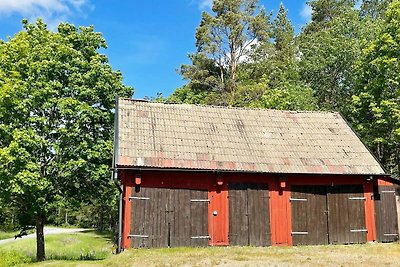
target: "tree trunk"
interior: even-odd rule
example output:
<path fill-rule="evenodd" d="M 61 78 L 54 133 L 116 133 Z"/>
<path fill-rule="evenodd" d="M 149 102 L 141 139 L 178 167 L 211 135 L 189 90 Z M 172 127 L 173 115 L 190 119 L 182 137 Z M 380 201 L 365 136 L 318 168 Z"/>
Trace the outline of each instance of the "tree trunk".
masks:
<path fill-rule="evenodd" d="M 37 261 L 44 261 L 45 259 L 45 249 L 44 230 L 44 215 L 41 214 L 37 217 L 36 222 L 36 230 L 37 256 L 36 254 Z"/>
<path fill-rule="evenodd" d="M 230 41 L 231 42 L 230 47 L 230 80 L 228 86 L 229 90 L 231 94 L 232 100 L 236 90 L 236 70 L 237 66 L 236 55 L 236 48 L 234 44 L 234 37 L 232 37 Z"/>

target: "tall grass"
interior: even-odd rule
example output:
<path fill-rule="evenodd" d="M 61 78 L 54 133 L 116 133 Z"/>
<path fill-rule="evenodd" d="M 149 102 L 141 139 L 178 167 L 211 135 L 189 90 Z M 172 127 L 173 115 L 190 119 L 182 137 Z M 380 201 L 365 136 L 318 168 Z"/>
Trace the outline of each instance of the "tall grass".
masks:
<path fill-rule="evenodd" d="M 45 236 L 46 256 L 46 260 L 99 260 L 107 258 L 112 253 L 111 248 L 112 246 L 110 234 L 100 234 L 93 231 L 84 232 L 67 234 L 58 234 Z M 21 263 L 35 262 L 36 258 L 36 238 L 30 238 L 32 239 L 21 240 L 17 242 L 3 245 L 0 246 L 0 262 L 7 262 L 0 267 L 7 266 L 12 266 Z"/>
<path fill-rule="evenodd" d="M 13 238 L 13 237 L 20 232 L 17 231 L 7 232 L 1 231 L 0 232 L 0 240 L 4 239 Z"/>

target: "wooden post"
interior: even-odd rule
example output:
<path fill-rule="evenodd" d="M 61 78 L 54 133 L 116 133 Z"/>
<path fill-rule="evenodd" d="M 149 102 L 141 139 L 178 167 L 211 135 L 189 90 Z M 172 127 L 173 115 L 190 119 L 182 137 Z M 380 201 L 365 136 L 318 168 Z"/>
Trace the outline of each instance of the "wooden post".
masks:
<path fill-rule="evenodd" d="M 375 212 L 375 208 L 373 198 L 373 185 L 372 181 L 367 181 L 363 186 L 364 191 L 365 203 L 365 217 L 366 221 L 367 237 L 367 241 L 371 242 L 376 241 L 376 233 Z"/>
<path fill-rule="evenodd" d="M 285 181 L 285 188 L 280 188 L 281 182 L 277 180 L 270 184 L 270 210 L 271 232 L 271 245 L 292 245 L 291 230 L 291 209 L 289 200 L 290 196 L 290 187 Z"/>

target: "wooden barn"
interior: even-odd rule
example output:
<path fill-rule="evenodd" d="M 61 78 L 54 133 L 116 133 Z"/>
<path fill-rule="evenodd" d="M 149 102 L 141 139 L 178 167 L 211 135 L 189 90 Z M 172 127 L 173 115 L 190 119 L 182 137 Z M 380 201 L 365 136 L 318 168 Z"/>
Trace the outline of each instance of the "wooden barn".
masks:
<path fill-rule="evenodd" d="M 398 239 L 398 223 L 396 205 L 397 181 L 389 176 L 352 130 L 340 114 L 333 112 L 305 112 L 153 103 L 128 99 L 118 99 L 116 110 L 113 173 L 121 185 L 120 225 L 121 248 L 232 245 L 255 246 L 313 244 L 348 244 L 372 241 L 390 242 Z"/>

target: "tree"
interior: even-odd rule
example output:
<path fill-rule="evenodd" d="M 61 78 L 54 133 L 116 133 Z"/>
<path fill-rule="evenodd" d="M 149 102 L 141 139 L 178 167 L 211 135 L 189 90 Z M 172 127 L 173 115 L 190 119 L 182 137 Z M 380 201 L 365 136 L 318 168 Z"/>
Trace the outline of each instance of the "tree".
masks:
<path fill-rule="evenodd" d="M 329 26 L 330 22 L 336 18 L 341 16 L 347 10 L 353 8 L 356 2 L 355 0 L 311 0 L 306 3 L 311 7 L 312 11 L 311 22 L 305 27 L 304 32 L 308 33 L 321 31 L 327 29 Z"/>
<path fill-rule="evenodd" d="M 257 49 L 253 50 L 249 61 L 241 64 L 239 72 L 239 85 L 232 104 L 236 106 L 245 106 L 265 108 L 296 110 L 314 110 L 317 108 L 315 99 L 313 96 L 311 88 L 307 87 L 300 78 L 299 71 L 299 64 L 293 26 L 288 18 L 286 8 L 281 3 L 278 13 L 271 26 L 271 30 L 272 43 L 263 43 Z"/>
<path fill-rule="evenodd" d="M 376 40 L 372 41 L 364 51 L 361 59 L 358 63 L 358 71 L 359 75 L 356 85 L 357 93 L 353 98 L 353 103 L 352 117 L 357 130 L 379 159 L 383 163 L 387 170 L 400 178 L 400 66 L 400 36 L 398 32 L 400 27 L 400 1 L 394 1 L 390 6 L 386 13 L 384 25 Z"/>
<path fill-rule="evenodd" d="M 87 199 L 88 195 L 101 194 L 101 186 L 110 188 L 109 167 L 111 163 L 113 126 L 113 112 L 116 94 L 128 97 L 132 95 L 132 89 L 123 85 L 121 73 L 112 70 L 105 55 L 100 54 L 98 50 L 107 46 L 101 34 L 94 31 L 93 27 L 76 27 L 70 24 L 59 24 L 57 32 L 50 32 L 41 20 L 37 20 L 36 24 L 31 24 L 24 20 L 23 25 L 25 29 L 0 45 L 0 197 L 23 212 L 27 223 L 35 223 L 37 240 L 37 261 L 45 260 L 45 249 L 43 228 L 48 214 L 49 204 L 58 198 Z"/>
<path fill-rule="evenodd" d="M 250 47 L 258 42 L 265 42 L 269 37 L 269 17 L 263 8 L 258 8 L 258 0 L 215 0 L 212 7 L 213 15 L 203 11 L 200 24 L 196 31 L 196 40 L 197 54 L 189 56 L 192 60 L 192 66 L 182 65 L 181 72 L 184 78 L 189 80 L 189 86 L 195 88 L 199 77 L 203 80 L 207 80 L 210 84 L 207 88 L 212 90 L 219 89 L 223 92 L 234 95 L 237 84 L 237 72 L 238 64 L 246 57 L 249 52 Z M 205 65 L 210 68 L 201 68 Z"/>
<path fill-rule="evenodd" d="M 355 93 L 354 86 L 356 75 L 355 63 L 360 58 L 362 49 L 368 41 L 372 40 L 378 31 L 381 23 L 368 18 L 360 19 L 359 11 L 354 9 L 349 4 L 338 14 L 328 21 L 323 20 L 323 24 L 324 30 L 315 30 L 319 27 L 314 27 L 314 31 L 307 31 L 308 25 L 298 38 L 301 62 L 300 63 L 300 69 L 301 79 L 314 90 L 314 94 L 318 101 L 318 106 L 323 109 L 336 110 L 348 115 L 351 100 L 351 96 Z M 321 3 L 321 5 L 327 1 L 314 1 L 315 5 Z M 309 24 L 320 25 L 319 20 Z"/>
<path fill-rule="evenodd" d="M 361 16 L 366 17 L 364 16 L 369 16 L 374 19 L 380 19 L 384 18 L 387 9 L 390 4 L 394 0 L 363 0 L 360 8 L 360 12 Z"/>

